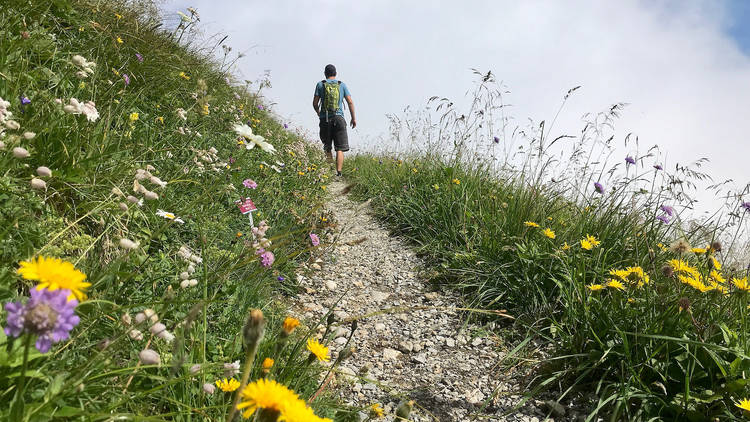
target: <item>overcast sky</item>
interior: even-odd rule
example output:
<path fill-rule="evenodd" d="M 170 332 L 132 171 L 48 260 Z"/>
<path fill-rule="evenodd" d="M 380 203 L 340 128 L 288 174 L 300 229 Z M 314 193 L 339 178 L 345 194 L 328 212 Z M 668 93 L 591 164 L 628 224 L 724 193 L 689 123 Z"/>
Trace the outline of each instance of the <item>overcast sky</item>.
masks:
<path fill-rule="evenodd" d="M 568 103 L 556 126 L 562 130 L 580 129 L 580 119 L 584 112 L 599 112 L 616 102 L 630 103 L 618 125 L 620 133 L 637 132 L 643 145 L 659 144 L 668 154 L 670 164 L 708 157 L 713 163 L 708 167 L 717 179 L 734 178 L 741 186 L 750 181 L 750 172 L 746 163 L 750 146 L 750 0 L 607 1 L 591 0 L 529 1 L 503 0 L 483 1 L 407 1 L 389 0 L 331 1 L 166 0 L 165 11 L 184 10 L 188 5 L 198 9 L 206 32 L 230 35 L 226 43 L 246 55 L 237 65 L 243 78 L 255 79 L 268 68 L 273 86 L 266 96 L 276 103 L 273 109 L 291 123 L 315 133 L 317 122 L 311 103 L 315 83 L 322 78 L 323 65 L 333 62 L 349 87 L 356 106 L 359 128 L 349 136 L 354 151 L 388 129 L 385 113 L 397 113 L 408 105 L 419 107 L 433 94 L 459 100 L 472 85 L 471 67 L 491 71 L 509 87 L 516 121 L 552 119 L 567 89 L 583 85 Z"/>

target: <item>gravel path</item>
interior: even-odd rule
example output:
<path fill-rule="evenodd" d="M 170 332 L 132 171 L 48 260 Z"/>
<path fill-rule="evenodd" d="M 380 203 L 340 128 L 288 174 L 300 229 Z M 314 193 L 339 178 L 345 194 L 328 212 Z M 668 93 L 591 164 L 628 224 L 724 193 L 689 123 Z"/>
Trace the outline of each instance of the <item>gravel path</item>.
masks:
<path fill-rule="evenodd" d="M 501 415 L 520 400 L 516 387 L 499 364 L 504 355 L 500 342 L 480 327 L 465 322 L 453 308 L 461 304 L 460 299 L 450 292 L 432 291 L 420 274 L 423 270 L 421 261 L 403 241 L 390 235 L 372 215 L 369 203 L 354 203 L 341 193 L 346 184 L 339 182 L 330 184 L 331 198 L 327 208 L 335 215 L 337 223 L 336 246 L 325 252 L 317 262 L 310 263 L 299 279 L 304 291 L 296 298 L 294 309 L 307 319 L 322 318 L 332 307 L 338 320 L 363 316 L 350 343 L 355 353 L 341 364 L 335 382 L 342 400 L 351 405 L 365 407 L 379 402 L 385 410 L 385 420 L 391 421 L 396 408 L 402 400 L 414 400 L 411 421 L 533 421 L 552 420 L 535 404 L 529 404 L 506 416 Z M 334 340 L 331 346 L 333 357 L 345 346 L 349 331 L 348 324 L 334 329 Z M 397 312 L 392 308 L 405 308 L 409 310 Z"/>

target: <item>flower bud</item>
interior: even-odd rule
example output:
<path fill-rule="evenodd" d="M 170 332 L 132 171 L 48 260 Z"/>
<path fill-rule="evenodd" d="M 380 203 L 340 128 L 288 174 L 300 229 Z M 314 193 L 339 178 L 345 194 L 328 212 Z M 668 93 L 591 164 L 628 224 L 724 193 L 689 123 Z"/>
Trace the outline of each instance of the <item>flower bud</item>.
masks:
<path fill-rule="evenodd" d="M 294 318 L 290 317 L 286 317 L 282 325 L 282 336 L 289 336 L 296 328 L 300 323 L 300 321 Z"/>
<path fill-rule="evenodd" d="M 129 326 L 132 324 L 132 320 L 130 315 L 128 313 L 124 313 L 121 317 L 121 320 L 124 325 Z"/>
<path fill-rule="evenodd" d="M 14 157 L 20 159 L 27 158 L 31 155 L 30 154 L 27 150 L 21 147 L 14 147 L 12 151 Z"/>
<path fill-rule="evenodd" d="M 159 320 L 159 318 L 155 311 L 151 309 L 145 309 L 143 312 L 146 317 L 152 322 L 150 323 L 157 323 Z"/>
<path fill-rule="evenodd" d="M 41 177 L 49 177 L 53 176 L 51 171 L 48 167 L 44 166 L 39 166 L 36 170 L 37 175 Z"/>
<path fill-rule="evenodd" d="M 166 327 L 164 324 L 160 323 L 155 323 L 155 324 L 151 326 L 150 331 L 153 335 L 157 335 L 158 336 L 161 332 L 166 331 Z"/>
<path fill-rule="evenodd" d="M 6 122 L 5 120 L 5 125 L 8 129 L 12 130 L 16 130 L 20 129 L 20 124 L 17 122 L 13 120 L 7 120 Z"/>
<path fill-rule="evenodd" d="M 265 321 L 262 311 L 258 309 L 253 309 L 249 314 L 243 328 L 243 338 L 245 345 L 249 348 L 253 348 L 258 344 L 264 333 Z"/>
<path fill-rule="evenodd" d="M 123 211 L 128 211 L 128 207 L 126 203 L 124 202 L 120 202 L 118 205 L 119 208 Z"/>
<path fill-rule="evenodd" d="M 209 383 L 205 383 L 204 385 L 203 383 L 203 391 L 207 394 L 214 394 L 216 389 L 216 386 L 213 384 Z"/>
<path fill-rule="evenodd" d="M 37 178 L 33 178 L 30 183 L 32 188 L 36 190 L 41 190 L 46 189 L 47 186 L 45 181 L 41 179 Z"/>
<path fill-rule="evenodd" d="M 144 194 L 144 198 L 147 200 L 155 200 L 159 199 L 159 195 L 154 192 L 150 191 L 147 190 Z"/>
<path fill-rule="evenodd" d="M 189 372 L 191 375 L 195 375 L 200 372 L 202 368 L 201 364 L 195 364 L 190 367 Z"/>
<path fill-rule="evenodd" d="M 139 358 L 141 363 L 145 365 L 160 365 L 160 355 L 156 351 L 149 349 L 143 349 L 139 354 Z"/>
<path fill-rule="evenodd" d="M 267 375 L 270 371 L 274 364 L 274 360 L 270 358 L 266 357 L 262 363 L 262 371 L 264 375 Z"/>
<path fill-rule="evenodd" d="M 24 139 L 29 140 L 34 139 L 36 135 L 36 133 L 27 131 L 28 132 L 24 132 L 22 135 Z"/>
<path fill-rule="evenodd" d="M 408 421 L 408 420 L 414 401 L 410 400 L 410 401 L 403 402 L 397 407 L 395 421 Z"/>
<path fill-rule="evenodd" d="M 138 341 L 142 341 L 143 339 L 143 337 L 142 332 L 136 329 L 133 329 L 128 332 L 129 337 L 134 340 Z"/>
<path fill-rule="evenodd" d="M 119 243 L 121 247 L 128 250 L 132 250 L 138 248 L 138 243 L 126 238 L 122 238 Z"/>

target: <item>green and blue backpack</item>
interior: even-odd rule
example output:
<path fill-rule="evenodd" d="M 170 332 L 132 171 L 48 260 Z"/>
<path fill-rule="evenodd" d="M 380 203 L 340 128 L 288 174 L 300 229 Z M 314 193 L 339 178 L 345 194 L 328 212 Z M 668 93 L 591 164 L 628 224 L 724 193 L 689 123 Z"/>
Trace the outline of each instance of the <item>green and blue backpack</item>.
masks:
<path fill-rule="evenodd" d="M 337 83 L 328 83 L 327 80 L 323 80 L 322 99 L 322 111 L 326 111 L 326 119 L 329 113 L 335 115 L 339 110 L 338 106 L 340 97 L 340 89 L 341 81 L 337 81 Z"/>

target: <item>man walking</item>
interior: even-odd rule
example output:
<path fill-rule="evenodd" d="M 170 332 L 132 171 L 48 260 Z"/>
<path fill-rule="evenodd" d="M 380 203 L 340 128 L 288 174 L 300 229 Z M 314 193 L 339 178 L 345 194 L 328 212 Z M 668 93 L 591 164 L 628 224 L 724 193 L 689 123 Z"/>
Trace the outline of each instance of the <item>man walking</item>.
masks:
<path fill-rule="evenodd" d="M 336 69 L 334 65 L 329 64 L 325 66 L 324 72 L 326 79 L 317 83 L 313 100 L 313 107 L 320 120 L 320 137 L 329 162 L 333 162 L 332 147 L 336 150 L 336 163 L 337 177 L 342 175 L 344 152 L 349 150 L 346 124 L 342 107 L 344 98 L 346 99 L 350 113 L 352 129 L 356 127 L 356 122 L 354 106 L 348 87 L 342 82 L 336 79 Z"/>

